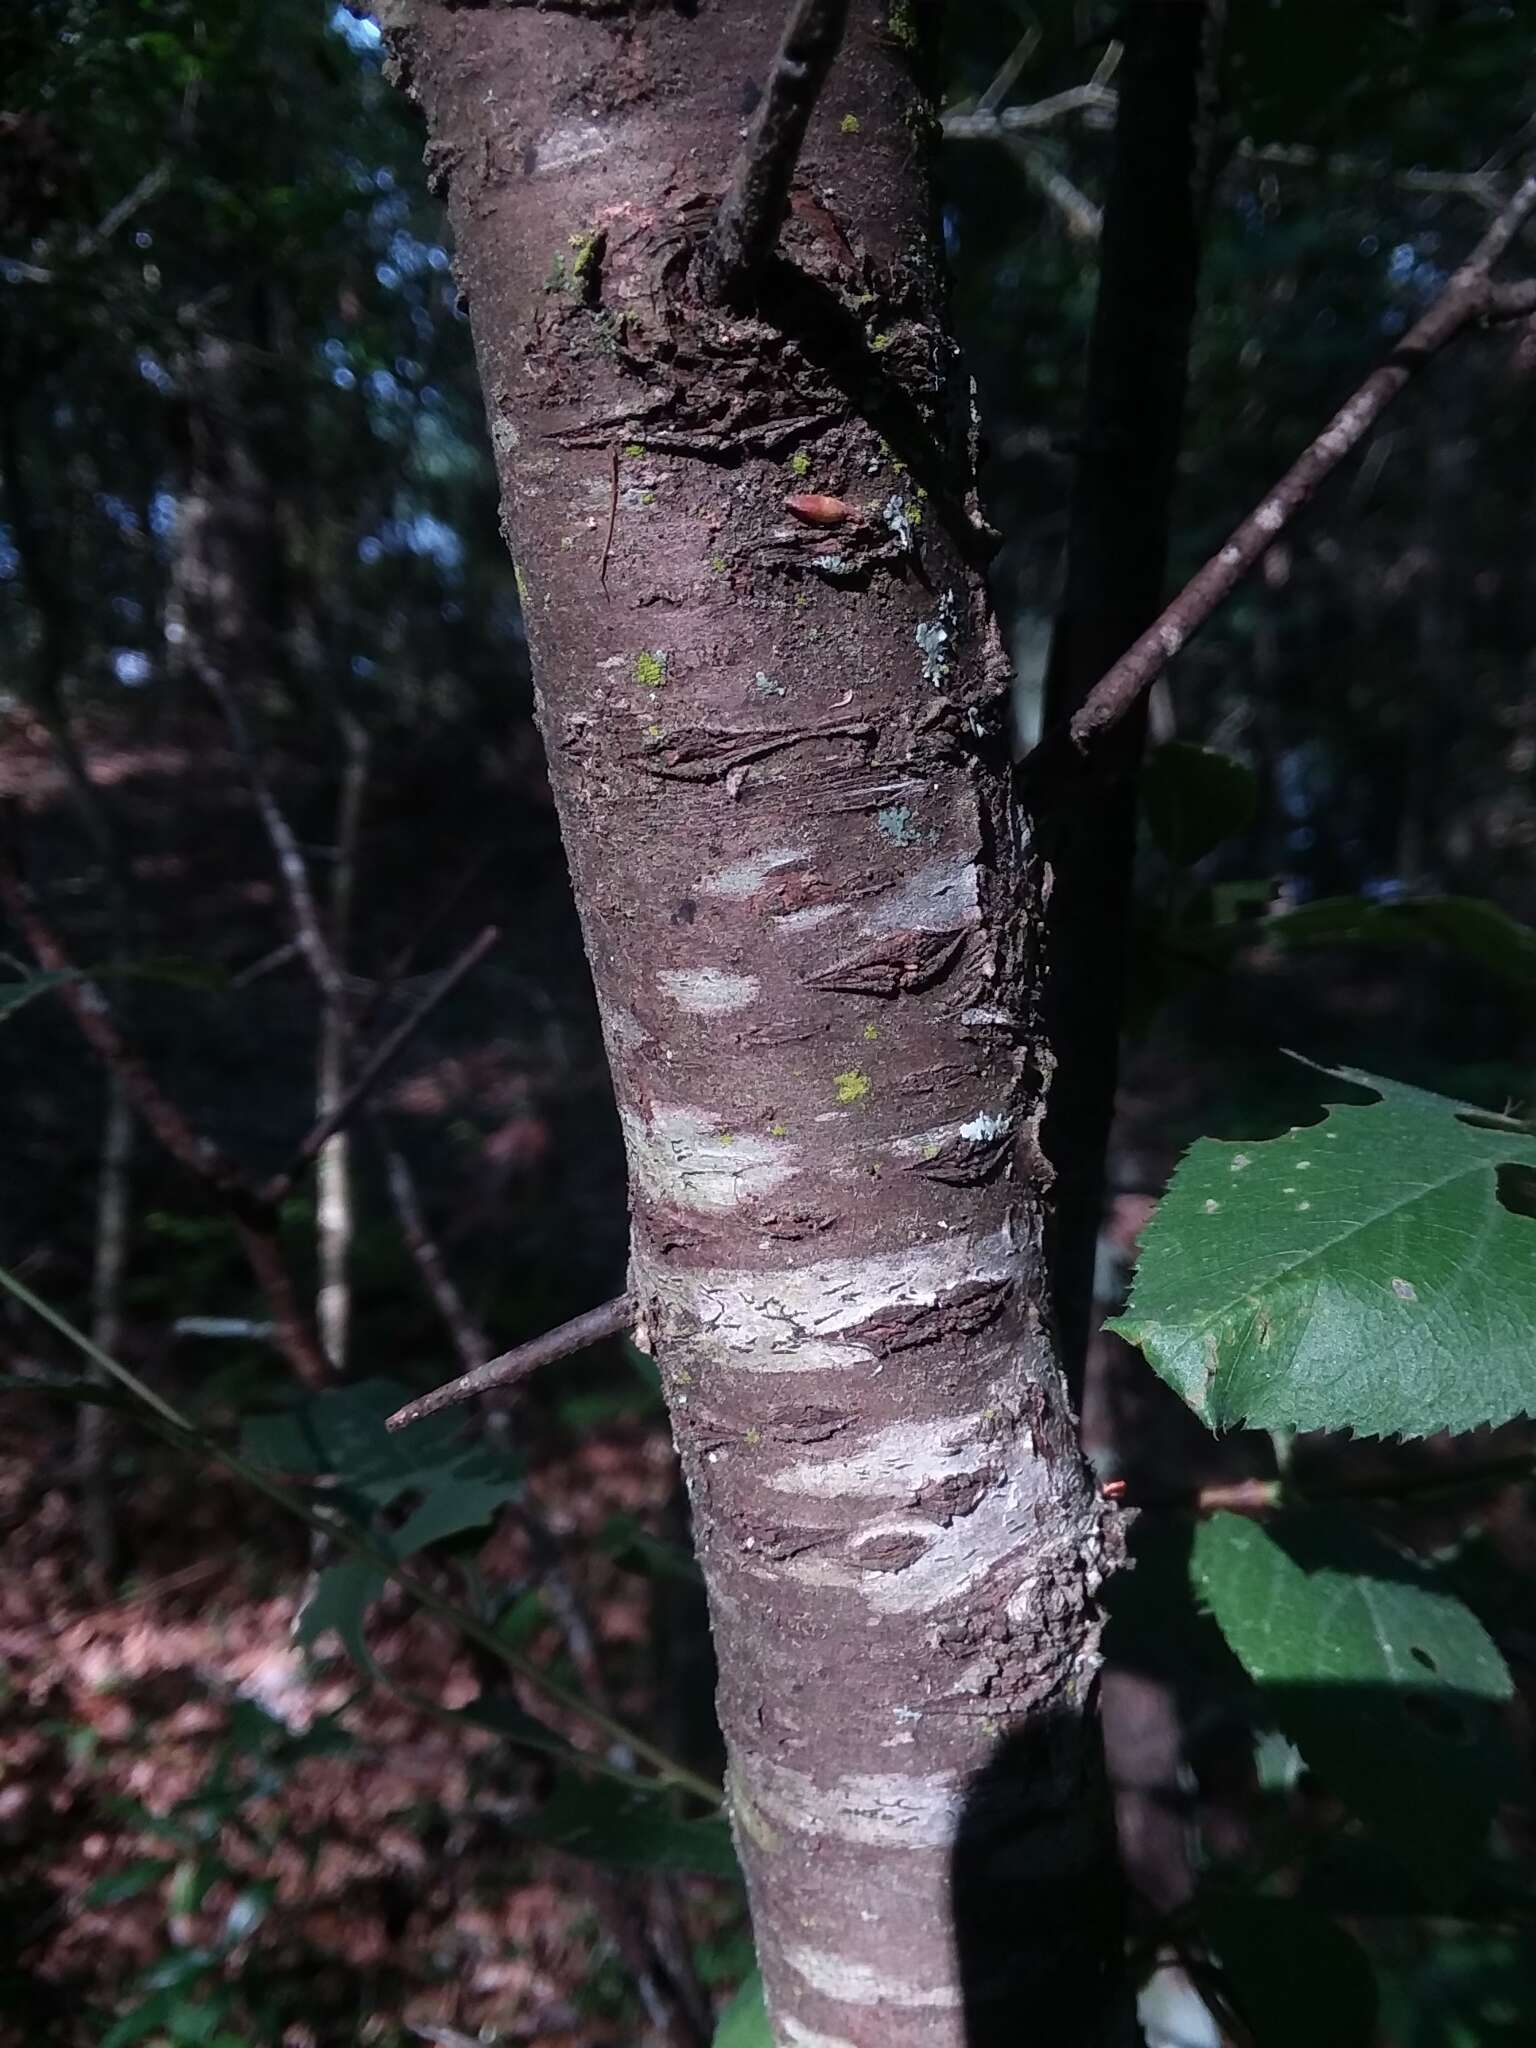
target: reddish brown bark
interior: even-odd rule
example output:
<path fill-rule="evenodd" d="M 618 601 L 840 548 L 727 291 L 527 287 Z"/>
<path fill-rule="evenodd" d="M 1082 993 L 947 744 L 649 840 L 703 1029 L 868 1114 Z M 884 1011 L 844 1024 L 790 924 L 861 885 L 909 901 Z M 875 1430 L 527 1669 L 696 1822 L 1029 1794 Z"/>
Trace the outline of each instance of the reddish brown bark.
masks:
<path fill-rule="evenodd" d="M 629 1148 L 633 1287 L 666 1387 L 709 1590 L 734 1817 L 778 2042 L 808 2048 L 947 2048 L 1016 2038 L 1118 2040 L 1123 2019 L 1093 1707 L 1097 1589 L 1113 1547 L 1081 1461 L 1048 1326 L 1041 1241 L 1047 1177 L 1035 1141 L 1046 1058 L 1039 1019 L 1041 870 L 1010 809 L 1005 675 L 975 567 L 986 551 L 969 508 L 967 389 L 947 338 L 920 159 L 924 122 L 899 29 L 859 9 L 811 129 L 782 242 L 752 315 L 699 304 L 689 272 L 784 22 L 779 4 L 455 8 L 419 0 L 389 10 L 394 47 L 429 116 L 429 160 L 446 181 L 525 605 L 546 742 Z M 797 517 L 789 498 L 841 500 L 836 519 Z"/>

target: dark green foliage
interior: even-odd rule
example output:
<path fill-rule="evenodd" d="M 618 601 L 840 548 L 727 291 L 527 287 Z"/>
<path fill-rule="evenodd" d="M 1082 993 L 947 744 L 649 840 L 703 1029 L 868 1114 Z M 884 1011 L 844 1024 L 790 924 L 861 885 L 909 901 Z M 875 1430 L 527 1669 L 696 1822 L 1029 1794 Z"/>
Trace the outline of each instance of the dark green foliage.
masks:
<path fill-rule="evenodd" d="M 1374 2048 L 1378 1998 L 1375 1974 L 1359 1943 L 1334 1921 L 1290 1899 L 1206 1891 L 1197 1901 L 1193 1915 L 1218 1967 L 1230 2001 L 1249 2030 L 1255 2048 L 1294 2048 L 1302 2040 L 1312 2048 Z"/>
<path fill-rule="evenodd" d="M 1191 867 L 1223 841 L 1242 833 L 1253 821 L 1257 807 L 1257 785 L 1251 770 L 1229 756 L 1189 743 L 1171 742 L 1153 749 L 1142 771 L 1140 790 L 1144 815 L 1157 848 L 1177 867 Z"/>
<path fill-rule="evenodd" d="M 1284 1730 L 1312 1769 L 1402 1857 L 1430 1901 L 1454 1904 L 1480 1861 L 1494 1809 L 1513 1784 L 1514 1763 L 1499 1711 L 1513 1691 L 1504 1659 L 1476 1619 L 1425 1567 L 1381 1542 L 1348 1517 L 1312 1511 L 1262 1526 L 1233 1515 L 1217 1515 L 1198 1529 L 1191 1562 L 1193 1584 L 1259 1692 L 1258 1715 Z"/>
<path fill-rule="evenodd" d="M 727 1824 L 722 1818 L 686 1819 L 678 1814 L 675 1797 L 665 1793 L 640 1793 L 565 1773 L 539 1810 L 512 1823 L 518 1834 L 571 1854 L 620 1869 L 696 1874 L 737 1881 L 739 1874 Z"/>

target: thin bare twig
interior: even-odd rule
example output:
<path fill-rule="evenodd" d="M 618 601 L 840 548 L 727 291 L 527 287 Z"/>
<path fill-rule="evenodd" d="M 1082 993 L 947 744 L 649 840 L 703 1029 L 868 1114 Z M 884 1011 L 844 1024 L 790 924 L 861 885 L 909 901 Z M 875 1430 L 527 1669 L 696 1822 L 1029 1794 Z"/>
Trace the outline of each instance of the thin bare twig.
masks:
<path fill-rule="evenodd" d="M 976 104 L 978 112 L 989 113 L 1000 107 L 1040 43 L 1041 31 L 1038 21 L 1032 21 Z"/>
<path fill-rule="evenodd" d="M 748 300 L 777 239 L 788 205 L 790 189 L 809 120 L 841 44 L 849 9 L 849 0 L 795 0 L 764 91 L 725 195 L 695 265 L 695 281 L 704 299 L 715 304 Z"/>
<path fill-rule="evenodd" d="M 634 1296 L 625 1293 L 526 1343 L 480 1365 L 456 1379 L 406 1404 L 387 1419 L 387 1427 L 393 1432 L 488 1391 L 515 1384 L 540 1367 L 581 1350 L 604 1339 L 633 1329 L 639 1311 Z"/>
<path fill-rule="evenodd" d="M 438 1006 L 480 962 L 500 939 L 499 927 L 487 926 L 430 985 L 414 1007 L 375 1048 L 343 1095 L 323 1117 L 319 1118 L 297 1147 L 289 1164 L 270 1180 L 263 1191 L 266 1200 L 279 1202 L 328 1140 L 349 1121 L 383 1075 Z"/>
<path fill-rule="evenodd" d="M 347 1059 L 352 1037 L 350 1005 L 346 992 L 346 970 L 369 751 L 366 733 L 356 720 L 343 714 L 341 726 L 345 757 L 339 800 L 329 908 L 329 950 L 341 991 L 323 994 L 316 1092 L 316 1115 L 321 1122 L 333 1116 L 345 1098 Z M 350 1264 L 353 1233 L 353 1205 L 349 1131 L 344 1126 L 333 1130 L 316 1155 L 317 1321 L 322 1343 L 337 1372 L 345 1369 L 351 1313 Z"/>
<path fill-rule="evenodd" d="M 979 107 L 973 111 L 956 111 L 942 117 L 941 127 L 945 140 L 995 140 L 1048 127 L 1067 115 L 1087 111 L 1112 112 L 1119 102 L 1116 92 L 1092 81 L 1084 85 L 1065 89 L 1027 106 L 1001 109 Z"/>
<path fill-rule="evenodd" d="M 1070 746 L 1078 755 L 1126 714 L 1176 654 L 1224 602 L 1315 495 L 1324 481 L 1361 441 L 1408 382 L 1439 351 L 1471 325 L 1517 318 L 1536 309 L 1536 282 L 1496 286 L 1488 275 L 1536 207 L 1536 175 L 1527 177 L 1435 301 L 1382 364 L 1365 381 L 1229 539 L 1092 689 L 1066 729 Z M 1059 737 L 1049 735 L 1036 752 L 1042 763 L 1060 760 Z"/>
<path fill-rule="evenodd" d="M 1076 240 L 1098 242 L 1102 229 L 1102 209 L 1040 151 L 1019 139 L 1009 137 L 1009 153 L 1028 181 L 1062 214 L 1068 233 Z"/>
<path fill-rule="evenodd" d="M 1521 1483 L 1536 1474 L 1536 1449 L 1484 1461 L 1392 1474 L 1327 1476 L 1297 1480 L 1295 1476 L 1251 1477 L 1207 1483 L 1198 1487 L 1171 1491 L 1132 1491 L 1125 1480 L 1110 1480 L 1101 1487 L 1103 1498 L 1128 1509 L 1206 1515 L 1222 1512 L 1259 1517 L 1288 1506 L 1342 1499 L 1385 1502 L 1416 1499 Z"/>

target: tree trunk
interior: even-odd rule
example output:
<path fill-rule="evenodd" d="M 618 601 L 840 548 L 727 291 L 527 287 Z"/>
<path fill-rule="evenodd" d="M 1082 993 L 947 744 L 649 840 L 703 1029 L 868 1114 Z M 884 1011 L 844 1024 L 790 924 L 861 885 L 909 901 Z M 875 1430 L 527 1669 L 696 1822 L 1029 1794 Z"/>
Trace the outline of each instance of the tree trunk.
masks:
<path fill-rule="evenodd" d="M 446 181 L 528 624 L 543 729 L 629 1152 L 633 1285 L 665 1384 L 710 1597 L 733 1812 L 777 2041 L 803 2048 L 947 2048 L 1016 2039 L 1024 2013 L 1043 2040 L 1120 2041 L 1126 2018 L 1094 1703 L 1098 1586 L 1116 1547 L 1084 1470 L 1050 1332 L 1042 1243 L 1047 1177 L 1036 1143 L 1047 1060 L 1040 1021 L 1041 870 L 1010 807 L 1006 671 L 985 606 L 968 465 L 968 391 L 944 328 L 936 239 L 920 165 L 929 118 L 906 65 L 911 6 L 881 22 L 859 7 L 810 134 L 782 243 L 753 316 L 707 310 L 689 289 L 689 258 L 722 190 L 784 18 L 773 0 L 467 7 L 403 0 L 385 11 L 395 53 L 429 117 L 429 163 Z"/>

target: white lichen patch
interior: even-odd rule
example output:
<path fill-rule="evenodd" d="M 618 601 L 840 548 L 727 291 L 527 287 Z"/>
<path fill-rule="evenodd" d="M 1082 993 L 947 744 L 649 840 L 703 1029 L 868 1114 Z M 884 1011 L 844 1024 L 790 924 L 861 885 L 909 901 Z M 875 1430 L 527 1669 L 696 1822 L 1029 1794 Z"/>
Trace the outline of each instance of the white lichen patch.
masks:
<path fill-rule="evenodd" d="M 827 903 L 808 907 L 773 917 L 771 921 L 774 931 L 787 934 L 814 929 L 845 914 L 850 906 L 843 904 Z"/>
<path fill-rule="evenodd" d="M 670 1205 L 707 1210 L 732 1208 L 745 1199 L 765 1196 L 796 1176 L 798 1155 L 795 1146 L 752 1132 L 737 1132 L 725 1126 L 720 1118 L 694 1107 L 672 1106 L 656 1109 L 649 1120 L 629 1108 L 620 1111 L 631 1174 L 640 1188 L 654 1199 Z"/>
<path fill-rule="evenodd" d="M 879 1614 L 927 1615 L 941 1609 L 956 1612 L 976 1589 L 1010 1557 L 1021 1567 L 1038 1545 L 1041 1495 L 1045 1482 L 1034 1465 L 1016 1461 L 1014 1468 L 991 1485 L 968 1513 L 954 1516 L 947 1526 L 934 1523 L 929 1548 L 900 1570 L 867 1571 L 842 1560 L 813 1556 L 792 1560 L 783 1569 L 805 1582 L 840 1585 L 857 1591 L 870 1609 Z"/>
<path fill-rule="evenodd" d="M 863 1846 L 948 1849 L 952 1846 L 964 1806 L 965 1784 L 960 1774 L 852 1773 L 826 1788 L 805 1774 L 762 1756 L 752 1756 L 733 1765 L 733 1777 L 744 1783 L 754 1808 L 783 1832 L 824 1836 Z"/>
<path fill-rule="evenodd" d="M 863 930 L 872 934 L 906 930 L 949 930 L 976 923 L 980 916 L 978 870 L 973 862 L 927 862 L 896 887 L 880 896 L 864 913 Z"/>
<path fill-rule="evenodd" d="M 644 1025 L 626 1008 L 613 1002 L 600 1005 L 602 1023 L 609 1043 L 623 1051 L 632 1050 L 646 1043 L 651 1035 Z"/>
<path fill-rule="evenodd" d="M 772 1491 L 817 1498 L 898 1500 L 912 1497 L 922 1488 L 970 1473 L 981 1460 L 976 1447 L 986 1426 L 980 1413 L 949 1418 L 892 1424 L 870 1434 L 845 1456 L 801 1460 L 774 1473 L 765 1481 Z M 892 1533 L 932 1535 L 934 1524 L 906 1519 L 895 1529 L 887 1522 L 861 1530 L 854 1544 Z"/>
<path fill-rule="evenodd" d="M 931 1305 L 943 1294 L 966 1283 L 1012 1280 L 1017 1270 L 1012 1235 L 1005 1230 L 980 1238 L 958 1231 L 895 1254 L 807 1262 L 797 1267 L 764 1270 L 648 1268 L 643 1278 L 657 1296 L 704 1323 L 701 1341 L 732 1368 L 779 1373 L 835 1369 L 875 1359 L 871 1346 L 845 1334 L 884 1310 Z M 763 1148 L 773 1161 L 794 1148 L 780 1141 L 740 1138 L 718 1157 L 740 1165 L 740 1148 Z M 647 1151 L 659 1150 L 657 1139 L 647 1139 Z M 674 1183 L 666 1199 L 679 1200 Z"/>
<path fill-rule="evenodd" d="M 956 601 L 953 591 L 946 591 L 941 598 L 937 615 L 932 619 L 919 623 L 914 630 L 915 641 L 921 657 L 923 678 L 931 686 L 938 687 L 947 679 L 953 664 Z"/>
<path fill-rule="evenodd" d="M 855 2044 L 840 2036 L 830 2036 L 807 2027 L 790 2015 L 778 2015 L 775 2022 L 783 2041 L 790 2048 L 857 2048 Z"/>
<path fill-rule="evenodd" d="M 578 121 L 561 125 L 539 140 L 532 158 L 533 173 L 541 174 L 564 169 L 605 154 L 610 146 L 610 137 L 592 121 Z"/>
<path fill-rule="evenodd" d="M 885 1969 L 879 1969 L 842 1957 L 802 1947 L 787 1950 L 784 1960 L 812 1989 L 839 2003 L 870 2008 L 934 2009 L 959 2007 L 962 1991 L 956 1983 L 923 1986 L 901 1979 Z"/>
<path fill-rule="evenodd" d="M 685 1012 L 698 1015 L 722 1015 L 748 1008 L 756 999 L 760 988 L 757 977 L 731 973 L 710 967 L 691 969 L 663 970 L 656 975 L 657 982 L 664 995 Z"/>
<path fill-rule="evenodd" d="M 700 894 L 734 900 L 743 900 L 753 895 L 774 872 L 812 858 L 809 850 L 801 848 L 776 848 L 745 858 L 700 879 L 695 886 Z"/>
<path fill-rule="evenodd" d="M 1014 1126 L 1014 1119 L 1006 1113 L 991 1111 L 984 1111 L 959 1127 L 959 1134 L 961 1138 L 974 1142 L 990 1143 L 1010 1133 Z"/>

